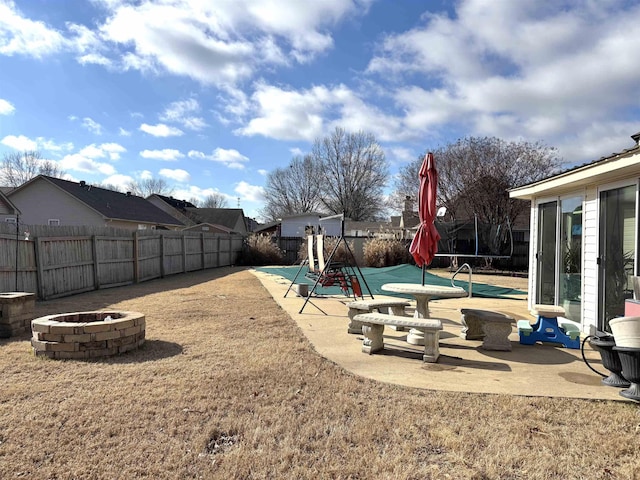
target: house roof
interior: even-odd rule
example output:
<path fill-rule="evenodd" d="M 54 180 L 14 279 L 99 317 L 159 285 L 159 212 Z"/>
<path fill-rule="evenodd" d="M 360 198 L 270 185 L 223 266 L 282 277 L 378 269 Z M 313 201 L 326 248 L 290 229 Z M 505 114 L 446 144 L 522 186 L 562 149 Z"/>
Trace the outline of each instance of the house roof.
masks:
<path fill-rule="evenodd" d="M 244 217 L 244 213 L 242 209 L 204 208 L 187 207 L 188 216 L 193 219 L 198 223 L 207 223 L 221 225 L 235 230 L 239 220 L 244 223 L 246 232 L 246 222 Z"/>
<path fill-rule="evenodd" d="M 325 215 L 325 214 L 317 212 L 307 212 L 303 213 L 285 216 L 280 220 L 287 219 L 292 219 L 306 217 L 321 217 Z"/>
<path fill-rule="evenodd" d="M 279 227 L 277 226 L 281 225 L 281 221 L 273 221 L 268 223 L 259 225 L 254 229 L 254 232 L 257 233 L 267 230 L 273 229 Z"/>
<path fill-rule="evenodd" d="M 43 175 L 39 175 L 14 190 L 12 194 L 26 188 L 38 181 L 47 181 L 86 205 L 107 219 L 166 225 L 183 226 L 181 222 L 143 198 L 138 196 L 126 194 L 90 185 L 82 181 L 78 183 Z"/>
<path fill-rule="evenodd" d="M 596 183 L 613 182 L 627 177 L 631 174 L 638 174 L 640 170 L 640 132 L 630 136 L 637 144 L 632 147 L 588 163 L 573 167 L 540 180 L 508 190 L 512 198 L 530 199 L 541 194 L 551 195 L 559 193 L 568 188 L 574 188 Z"/>
<path fill-rule="evenodd" d="M 150 196 L 155 196 L 171 206 L 176 209 L 184 212 L 186 208 L 196 208 L 196 205 L 188 201 L 176 199 L 172 197 L 168 197 L 163 195 L 158 194 L 154 194 Z"/>
<path fill-rule="evenodd" d="M 0 188 L 0 204 L 3 204 L 7 206 L 9 211 L 11 215 L 20 215 L 21 212 L 19 210 L 9 199 L 7 195 L 3 192 L 3 188 Z"/>

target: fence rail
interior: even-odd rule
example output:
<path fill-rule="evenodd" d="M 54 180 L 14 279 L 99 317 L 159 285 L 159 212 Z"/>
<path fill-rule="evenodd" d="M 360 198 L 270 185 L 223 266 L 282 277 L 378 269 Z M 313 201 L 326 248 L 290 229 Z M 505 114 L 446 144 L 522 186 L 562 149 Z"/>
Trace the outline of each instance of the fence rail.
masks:
<path fill-rule="evenodd" d="M 40 300 L 50 299 L 98 289 L 114 287 L 146 281 L 170 275 L 199 270 L 234 265 L 243 247 L 243 235 L 233 235 L 168 231 L 125 231 L 113 229 L 86 229 L 56 230 L 49 228 L 40 229 L 32 227 L 28 230 L 14 233 L 3 224 L 0 230 L 0 292 L 17 291 L 35 292 Z"/>

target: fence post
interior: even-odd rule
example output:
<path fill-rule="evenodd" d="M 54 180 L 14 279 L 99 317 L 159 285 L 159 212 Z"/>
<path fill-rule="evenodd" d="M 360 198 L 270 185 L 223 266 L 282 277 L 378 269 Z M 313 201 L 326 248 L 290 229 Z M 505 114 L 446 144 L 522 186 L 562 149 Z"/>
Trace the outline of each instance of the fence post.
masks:
<path fill-rule="evenodd" d="M 216 267 L 220 267 L 220 235 L 216 235 Z"/>
<path fill-rule="evenodd" d="M 165 264 L 164 259 L 165 261 L 164 254 L 164 235 L 160 234 L 160 263 L 161 261 L 160 270 L 160 277 L 163 278 L 165 277 Z"/>
<path fill-rule="evenodd" d="M 203 231 L 200 235 L 201 258 L 201 264 L 202 268 L 200 269 L 204 270 L 205 268 L 205 240 L 204 233 Z"/>
<path fill-rule="evenodd" d="M 182 257 L 182 272 L 186 274 L 187 268 L 187 255 L 186 240 L 186 236 L 183 232 L 181 239 Z"/>
<path fill-rule="evenodd" d="M 93 262 L 94 278 L 94 285 L 96 290 L 100 289 L 99 267 L 99 263 L 97 249 L 97 240 L 96 235 L 91 235 L 92 249 Z"/>
<path fill-rule="evenodd" d="M 41 241 L 39 237 L 35 237 L 34 239 L 35 255 L 37 270 L 36 282 L 37 286 L 37 293 L 38 297 L 42 300 L 46 300 L 43 289 L 43 271 L 41 253 L 42 255 L 41 245 Z"/>
<path fill-rule="evenodd" d="M 139 243 L 138 232 L 137 230 L 133 232 L 133 267 L 134 283 L 139 283 L 139 251 L 138 253 Z"/>

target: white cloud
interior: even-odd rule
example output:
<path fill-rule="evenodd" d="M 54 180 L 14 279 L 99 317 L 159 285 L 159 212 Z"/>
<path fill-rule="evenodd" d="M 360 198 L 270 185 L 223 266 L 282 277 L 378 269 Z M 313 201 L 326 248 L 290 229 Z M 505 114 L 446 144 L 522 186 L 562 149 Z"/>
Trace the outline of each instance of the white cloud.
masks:
<path fill-rule="evenodd" d="M 299 92 L 291 90 L 284 90 L 278 87 L 263 84 L 259 84 L 252 97 L 258 116 L 249 121 L 245 127 L 238 129 L 237 133 L 248 136 L 260 135 L 281 140 L 304 140 L 311 141 L 323 132 L 324 126 L 323 115 L 328 105 L 335 101 L 331 91 L 325 87 L 314 87 L 310 90 Z"/>
<path fill-rule="evenodd" d="M 414 151 L 408 148 L 404 147 L 389 147 L 385 149 L 385 155 L 387 159 L 393 162 L 400 163 L 407 163 L 414 160 L 419 157 Z"/>
<path fill-rule="evenodd" d="M 206 127 L 207 125 L 203 118 L 196 115 L 200 111 L 200 106 L 196 100 L 192 98 L 187 100 L 173 102 L 168 106 L 160 117 L 160 120 L 170 122 L 180 123 L 184 127 L 191 130 L 199 131 Z"/>
<path fill-rule="evenodd" d="M 39 21 L 33 21 L 23 16 L 17 9 L 14 2 L 10 0 L 0 3 L 0 54 L 9 56 L 16 55 L 25 55 L 37 58 L 65 49 L 66 41 L 62 34 Z"/>
<path fill-rule="evenodd" d="M 84 117 L 81 125 L 89 131 L 97 135 L 101 135 L 103 132 L 103 127 L 98 123 L 89 117 Z"/>
<path fill-rule="evenodd" d="M 256 185 L 252 185 L 244 181 L 240 181 L 233 190 L 240 195 L 243 200 L 254 202 L 261 202 L 264 198 L 264 188 Z"/>
<path fill-rule="evenodd" d="M 316 86 L 306 90 L 285 89 L 260 83 L 251 97 L 256 114 L 244 127 L 235 130 L 239 134 L 249 136 L 259 135 L 280 140 L 303 140 L 311 142 L 320 137 L 324 136 L 336 126 L 342 127 L 349 131 L 363 130 L 374 134 L 379 141 L 397 141 L 417 136 L 416 131 L 408 130 L 402 124 L 401 118 L 386 114 L 376 107 L 368 104 L 360 98 L 358 94 L 344 85 L 334 87 Z"/>
<path fill-rule="evenodd" d="M 184 132 L 178 128 L 169 126 L 164 124 L 151 125 L 144 123 L 138 128 L 142 131 L 156 137 L 182 136 Z"/>
<path fill-rule="evenodd" d="M 257 171 L 260 175 L 265 176 L 268 174 L 268 170 L 264 169 L 258 169 Z"/>
<path fill-rule="evenodd" d="M 147 170 L 144 170 L 138 173 L 138 177 L 142 180 L 152 179 L 153 177 L 153 173 Z"/>
<path fill-rule="evenodd" d="M 128 175 L 120 174 L 116 173 L 107 177 L 102 180 L 101 184 L 106 185 L 121 186 L 125 186 L 130 183 L 134 181 L 134 178 Z"/>
<path fill-rule="evenodd" d="M 73 144 L 69 142 L 58 144 L 52 140 L 41 137 L 38 137 L 34 140 L 22 135 L 16 136 L 12 135 L 8 135 L 1 140 L 0 143 L 16 150 L 25 151 L 31 151 L 40 150 L 53 152 L 70 151 L 73 149 Z"/>
<path fill-rule="evenodd" d="M 295 156 L 303 156 L 304 154 L 303 150 L 297 147 L 295 147 L 289 149 L 292 155 Z"/>
<path fill-rule="evenodd" d="M 54 152 L 69 151 L 73 150 L 74 146 L 72 142 L 56 143 L 52 140 L 47 140 L 39 136 L 36 140 L 40 150 L 50 151 Z"/>
<path fill-rule="evenodd" d="M 165 149 L 161 150 L 144 150 L 140 152 L 140 156 L 144 158 L 151 159 L 161 160 L 166 161 L 175 161 L 185 156 L 179 150 L 173 149 Z"/>
<path fill-rule="evenodd" d="M 132 132 L 124 129 L 125 128 L 120 127 L 119 130 L 119 135 L 122 136 L 127 136 L 125 137 L 131 136 Z"/>
<path fill-rule="evenodd" d="M 532 2 L 488 2 L 480 0 L 466 0 L 457 3 L 455 15 L 429 14 L 424 16 L 424 23 L 406 32 L 386 36 L 367 71 L 389 85 L 397 108 L 403 112 L 402 122 L 409 131 L 422 132 L 433 138 L 446 133 L 453 124 L 465 135 L 488 135 L 510 140 L 525 138 L 557 146 L 565 159 L 571 162 L 588 160 L 587 152 L 603 152 L 605 138 L 617 138 L 619 145 L 630 133 L 618 134 L 618 127 L 627 117 L 619 111 L 637 107 L 638 85 L 640 67 L 627 52 L 640 49 L 640 34 L 634 26 L 640 7 L 637 3 L 620 8 L 619 2 L 546 3 L 542 6 Z M 582 140 L 579 144 L 568 145 L 567 138 Z M 590 136 L 574 134 L 590 131 Z"/>
<path fill-rule="evenodd" d="M 120 159 L 120 154 L 126 152 L 126 149 L 122 146 L 116 143 L 104 143 L 99 145 L 93 144 L 86 146 L 77 153 L 81 156 L 92 159 L 108 157 L 111 161 L 116 161 Z"/>
<path fill-rule="evenodd" d="M 228 149 L 216 148 L 213 153 L 212 158 L 215 161 L 220 162 L 226 165 L 231 168 L 237 168 L 241 169 L 244 168 L 243 162 L 244 163 L 249 161 L 248 157 L 244 156 L 234 149 Z"/>
<path fill-rule="evenodd" d="M 162 169 L 159 171 L 159 175 L 179 182 L 184 183 L 190 181 L 190 174 L 186 171 L 182 169 Z"/>
<path fill-rule="evenodd" d="M 15 107 L 8 101 L 4 99 L 0 98 L 0 115 L 9 115 L 15 112 Z"/>
<path fill-rule="evenodd" d="M 102 45 L 115 45 L 110 55 L 125 68 L 187 76 L 205 84 L 230 85 L 249 77 L 262 65 L 283 65 L 293 62 L 306 62 L 333 47 L 333 39 L 328 29 L 349 17 L 365 13 L 372 0 L 325 0 L 321 2 L 300 2 L 296 0 L 239 0 L 231 2 L 193 2 L 185 0 L 174 0 L 170 2 L 144 2 L 136 5 L 116 2 L 102 5 L 110 12 L 106 21 L 98 27 Z M 78 44 L 77 49 L 83 51 L 94 39 L 79 28 L 74 33 Z"/>
<path fill-rule="evenodd" d="M 235 149 L 228 149 L 216 148 L 211 155 L 207 155 L 202 152 L 193 150 L 188 152 L 188 156 L 191 158 L 195 158 L 208 160 L 224 164 L 226 167 L 234 169 L 244 169 L 245 167 L 244 163 L 249 162 L 249 158 L 243 155 Z"/>
<path fill-rule="evenodd" d="M 16 136 L 14 135 L 8 135 L 3 138 L 0 143 L 16 150 L 23 151 L 32 151 L 37 150 L 38 146 L 36 141 L 30 139 L 23 135 Z"/>
<path fill-rule="evenodd" d="M 110 164 L 106 163 L 97 162 L 90 158 L 77 153 L 76 154 L 66 155 L 59 163 L 60 167 L 65 170 L 70 170 L 90 173 L 94 174 L 98 172 L 104 175 L 114 175 L 116 172 L 115 168 Z"/>
<path fill-rule="evenodd" d="M 101 65 L 107 67 L 112 67 L 114 63 L 110 59 L 102 55 L 94 53 L 90 53 L 77 57 L 78 62 L 83 65 L 90 64 L 94 64 Z"/>
<path fill-rule="evenodd" d="M 104 143 L 99 146 L 104 151 L 109 155 L 110 160 L 116 161 L 120 159 L 120 154 L 126 152 L 126 148 L 116 143 L 111 142 L 109 143 Z"/>
<path fill-rule="evenodd" d="M 98 158 L 103 158 L 107 155 L 102 149 L 93 144 L 86 146 L 78 152 L 78 155 L 89 158 L 93 159 Z"/>
<path fill-rule="evenodd" d="M 216 189 L 212 188 L 203 188 L 193 185 L 191 185 L 185 188 L 177 188 L 174 192 L 174 198 L 184 199 L 188 199 L 195 198 L 199 200 L 205 200 L 209 196 L 215 194 L 224 196 L 229 202 L 234 201 L 237 197 L 223 193 Z"/>

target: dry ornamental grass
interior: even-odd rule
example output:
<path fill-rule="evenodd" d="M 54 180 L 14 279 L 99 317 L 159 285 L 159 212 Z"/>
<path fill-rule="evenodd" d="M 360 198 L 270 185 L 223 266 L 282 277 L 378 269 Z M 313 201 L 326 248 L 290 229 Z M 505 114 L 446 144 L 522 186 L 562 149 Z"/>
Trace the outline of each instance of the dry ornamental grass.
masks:
<path fill-rule="evenodd" d="M 141 284 L 94 292 L 36 304 L 37 315 L 87 310 L 112 309 L 140 311 L 146 315 L 146 344 L 139 350 L 106 359 L 89 361 L 63 361 L 32 357 L 27 336 L 0 341 L 0 478 L 56 479 L 175 478 L 263 479 L 268 478 L 396 479 L 449 478 L 453 479 L 640 478 L 640 417 L 637 405 L 629 403 L 438 392 L 395 386 L 356 377 L 316 354 L 299 329 L 250 272 L 240 269 L 219 269 L 181 275 Z"/>

